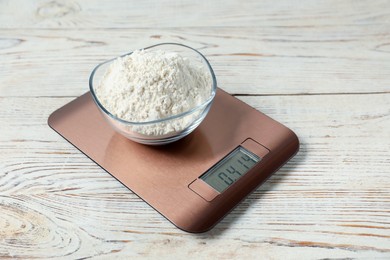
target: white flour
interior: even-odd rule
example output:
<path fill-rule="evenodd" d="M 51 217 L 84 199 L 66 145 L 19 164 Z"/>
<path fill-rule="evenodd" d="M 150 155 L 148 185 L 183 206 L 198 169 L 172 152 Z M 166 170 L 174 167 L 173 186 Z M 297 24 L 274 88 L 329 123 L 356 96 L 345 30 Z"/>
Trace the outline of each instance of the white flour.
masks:
<path fill-rule="evenodd" d="M 193 64 L 187 59 L 174 52 L 169 52 L 158 50 L 153 51 L 147 50 L 138 50 L 124 57 L 116 59 L 109 67 L 100 83 L 96 89 L 96 93 L 97 97 L 101 103 L 109 112 L 118 117 L 127 121 L 136 122 L 143 122 L 160 119 L 185 112 L 205 102 L 210 95 L 212 83 L 210 73 L 204 69 Z M 156 124 L 146 127 L 138 127 L 136 131 L 148 135 L 163 135 L 182 130 L 190 124 L 193 118 L 186 118 L 169 121 L 163 124 Z"/>

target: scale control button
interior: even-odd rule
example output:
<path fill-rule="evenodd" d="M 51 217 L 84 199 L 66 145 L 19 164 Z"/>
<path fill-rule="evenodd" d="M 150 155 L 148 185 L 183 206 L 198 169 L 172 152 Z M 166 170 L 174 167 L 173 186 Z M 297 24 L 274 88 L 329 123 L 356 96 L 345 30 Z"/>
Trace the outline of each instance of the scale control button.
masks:
<path fill-rule="evenodd" d="M 258 156 L 262 159 L 269 153 L 269 150 L 265 147 L 259 143 L 250 138 L 248 138 L 240 145 Z"/>
<path fill-rule="evenodd" d="M 211 201 L 220 194 L 219 192 L 214 189 L 202 180 L 200 179 L 196 179 L 196 180 L 192 182 L 189 186 L 189 188 L 197 194 L 204 199 L 209 202 Z"/>

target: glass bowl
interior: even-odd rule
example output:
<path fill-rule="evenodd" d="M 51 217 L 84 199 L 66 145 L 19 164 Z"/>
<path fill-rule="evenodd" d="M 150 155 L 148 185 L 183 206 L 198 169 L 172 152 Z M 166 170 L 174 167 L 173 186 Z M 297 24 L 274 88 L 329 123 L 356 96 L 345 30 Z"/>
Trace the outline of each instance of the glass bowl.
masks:
<path fill-rule="evenodd" d="M 96 66 L 92 72 L 89 79 L 89 86 L 93 99 L 103 116 L 113 128 L 117 132 L 130 139 L 136 142 L 149 145 L 160 145 L 174 142 L 186 136 L 196 129 L 206 116 L 213 102 L 216 92 L 216 78 L 214 72 L 207 59 L 197 50 L 183 44 L 171 43 L 162 43 L 145 48 L 143 50 L 157 50 L 172 51 L 178 53 L 183 57 L 188 59 L 197 66 L 202 66 L 210 74 L 211 80 L 210 93 L 205 102 L 185 112 L 161 119 L 149 121 L 137 122 L 127 121 L 117 117 L 108 111 L 101 103 L 97 97 L 95 90 L 95 86 L 99 84 L 105 74 L 107 69 L 116 58 L 108 60 Z M 145 134 L 152 130 L 174 124 L 179 124 L 179 120 L 181 126 L 185 126 L 181 130 L 168 132 L 163 134 L 156 133 L 152 134 Z M 123 57 L 132 53 L 132 52 L 119 56 Z"/>

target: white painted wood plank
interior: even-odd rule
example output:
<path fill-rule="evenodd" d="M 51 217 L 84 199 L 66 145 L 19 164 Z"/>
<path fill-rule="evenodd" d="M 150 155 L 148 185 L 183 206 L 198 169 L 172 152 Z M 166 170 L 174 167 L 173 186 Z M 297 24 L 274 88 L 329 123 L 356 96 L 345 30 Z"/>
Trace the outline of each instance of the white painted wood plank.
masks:
<path fill-rule="evenodd" d="M 239 97 L 249 104 L 291 127 L 301 137 L 301 150 L 295 157 L 238 207 L 210 232 L 198 235 L 184 233 L 176 228 L 55 133 L 45 124 L 49 113 L 73 98 L 0 98 L 2 134 L 0 138 L 0 209 L 2 219 L 0 223 L 0 255 L 26 257 L 55 257 L 67 255 L 72 258 L 96 256 L 109 258 L 116 257 L 168 257 L 172 256 L 196 258 L 215 257 L 223 258 L 240 257 L 254 257 L 260 254 L 275 258 L 294 258 L 298 255 L 303 259 L 322 257 L 351 257 L 385 258 L 390 255 L 389 233 L 390 184 L 388 168 L 390 155 L 390 112 L 388 106 L 388 94 L 369 95 L 282 96 L 278 97 Z"/>
<path fill-rule="evenodd" d="M 263 94 L 267 95 L 280 94 L 357 93 L 390 92 L 390 55 L 386 48 L 388 40 L 385 36 L 388 32 L 388 27 L 378 26 L 352 25 L 343 27 L 303 28 L 248 28 L 244 30 L 240 28 L 161 30 L 156 33 L 155 29 L 113 30 L 34 30 L 30 31 L 20 30 L 0 30 L 1 37 L 0 42 L 0 96 L 77 96 L 87 91 L 89 74 L 98 63 L 129 51 L 162 42 L 180 42 L 199 49 L 207 56 L 215 70 L 219 86 L 231 93 L 240 94 Z"/>
<path fill-rule="evenodd" d="M 138 1 L 134 0 L 130 1 L 122 0 L 107 1 L 89 0 L 78 1 L 12 0 L 2 0 L 0 4 L 0 28 L 134 28 L 138 28 L 195 27 L 199 26 L 204 27 L 236 27 L 247 26 L 251 27 L 268 26 L 296 26 L 300 27 L 317 26 L 334 26 L 356 24 L 375 24 L 382 26 L 385 21 L 388 25 L 388 12 L 390 4 L 387 0 L 363 0 L 359 1 L 347 0 L 342 1 L 332 0 L 322 0 L 316 1 L 306 0 L 294 1 L 284 0 L 280 1 L 266 0 L 261 1 L 251 0 L 240 3 L 234 0 L 214 1 L 198 1 L 184 0 L 179 2 L 150 0 Z"/>

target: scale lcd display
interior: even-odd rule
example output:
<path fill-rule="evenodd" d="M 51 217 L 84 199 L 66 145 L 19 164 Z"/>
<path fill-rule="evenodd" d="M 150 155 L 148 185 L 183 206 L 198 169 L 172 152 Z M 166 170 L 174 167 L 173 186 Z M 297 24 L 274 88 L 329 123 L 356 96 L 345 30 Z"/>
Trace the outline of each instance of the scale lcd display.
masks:
<path fill-rule="evenodd" d="M 221 193 L 243 176 L 256 164 L 262 159 L 246 149 L 241 146 L 239 146 L 229 154 L 203 175 L 200 178 L 220 193 Z"/>

